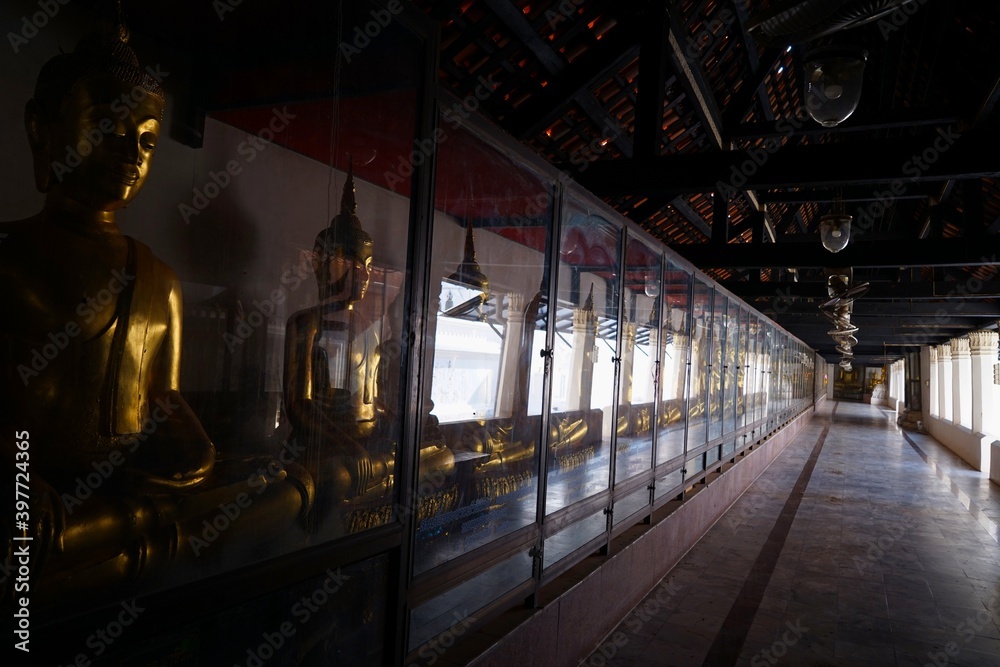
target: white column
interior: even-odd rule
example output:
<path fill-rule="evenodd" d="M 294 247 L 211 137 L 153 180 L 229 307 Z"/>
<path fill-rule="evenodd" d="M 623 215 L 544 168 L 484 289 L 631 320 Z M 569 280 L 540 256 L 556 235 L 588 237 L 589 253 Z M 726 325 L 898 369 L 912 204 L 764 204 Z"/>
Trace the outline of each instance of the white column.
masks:
<path fill-rule="evenodd" d="M 939 390 L 940 392 L 938 373 L 938 350 L 936 346 L 927 347 L 929 358 L 929 374 L 928 395 L 926 399 L 930 415 L 936 417 L 940 415 L 939 406 Z"/>
<path fill-rule="evenodd" d="M 971 393 L 972 388 L 971 373 L 971 362 L 969 338 L 956 338 L 951 340 L 953 375 L 953 421 L 970 429 L 972 412 Z"/>
<path fill-rule="evenodd" d="M 896 400 L 896 410 L 905 409 L 906 401 L 906 360 L 900 359 L 896 364 L 896 394 L 894 397 Z"/>
<path fill-rule="evenodd" d="M 589 410 L 591 406 L 591 401 L 593 378 L 594 354 L 597 318 L 593 308 L 584 307 L 574 310 L 573 333 L 573 366 L 570 378 L 578 381 L 578 386 L 569 388 L 572 393 L 576 389 L 577 397 L 576 409 Z"/>
<path fill-rule="evenodd" d="M 516 293 L 510 293 L 506 296 L 508 301 L 507 312 L 507 319 L 502 346 L 497 413 L 498 417 L 511 417 L 519 376 L 519 363 L 524 322 L 524 302 L 523 295 Z"/>
<path fill-rule="evenodd" d="M 991 434 L 998 433 L 996 407 L 993 403 L 994 394 L 993 367 L 997 359 L 998 333 L 990 331 L 976 331 L 969 334 L 971 363 L 971 411 L 971 426 L 973 433 Z"/>
<path fill-rule="evenodd" d="M 672 398 L 676 397 L 685 398 L 690 394 L 690 388 L 685 386 L 689 346 L 689 337 L 685 334 L 679 333 L 675 333 L 673 337 L 673 376 L 671 392 L 668 396 Z"/>
<path fill-rule="evenodd" d="M 636 327 L 635 323 L 629 322 L 624 322 L 624 328 L 622 342 L 620 390 L 620 405 L 631 405 L 633 401 L 633 391 L 634 361 L 636 334 Z"/>
<path fill-rule="evenodd" d="M 659 380 L 662 385 L 663 379 L 662 375 L 663 369 L 662 363 L 658 366 L 654 364 L 651 369 L 651 373 L 647 373 L 643 381 L 645 388 L 645 396 L 648 396 L 654 403 L 657 399 L 657 387 L 654 381 L 655 375 L 659 375 Z M 662 352 L 659 345 L 659 336 L 660 330 L 654 326 L 648 326 L 649 344 L 649 351 L 651 358 L 655 360 L 659 356 L 661 363 L 663 359 Z"/>
<path fill-rule="evenodd" d="M 952 396 L 953 387 L 952 380 L 952 367 L 951 348 L 949 344 L 938 345 L 939 369 L 939 385 L 940 389 L 939 414 L 942 419 L 948 421 L 953 421 L 953 408 L 954 406 Z"/>

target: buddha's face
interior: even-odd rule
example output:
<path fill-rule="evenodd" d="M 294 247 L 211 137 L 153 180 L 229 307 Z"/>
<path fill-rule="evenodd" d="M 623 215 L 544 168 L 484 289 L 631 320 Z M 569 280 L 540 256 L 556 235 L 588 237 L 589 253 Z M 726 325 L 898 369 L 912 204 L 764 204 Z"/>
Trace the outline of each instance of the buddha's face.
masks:
<path fill-rule="evenodd" d="M 53 172 L 51 191 L 94 210 L 112 211 L 128 204 L 141 189 L 149 173 L 152 157 L 159 138 L 162 102 L 139 88 L 122 83 L 108 77 L 84 80 L 75 86 L 62 104 L 59 117 L 49 123 Z"/>
<path fill-rule="evenodd" d="M 326 286 L 320 285 L 321 291 L 325 290 L 325 297 L 352 304 L 363 299 L 366 294 L 370 281 L 372 260 L 370 256 L 364 257 L 355 257 L 338 250 L 327 257 L 325 266 L 327 282 Z"/>

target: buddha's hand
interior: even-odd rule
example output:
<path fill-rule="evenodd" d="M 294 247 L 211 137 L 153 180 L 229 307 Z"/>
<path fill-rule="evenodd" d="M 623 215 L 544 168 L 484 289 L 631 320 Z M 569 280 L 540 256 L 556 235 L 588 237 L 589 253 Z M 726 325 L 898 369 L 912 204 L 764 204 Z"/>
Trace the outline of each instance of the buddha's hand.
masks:
<path fill-rule="evenodd" d="M 353 495 L 360 496 L 367 492 L 369 486 L 374 476 L 374 466 L 371 458 L 363 448 L 357 447 L 359 451 L 355 451 L 349 470 L 351 477 Z"/>
<path fill-rule="evenodd" d="M 158 439 L 151 439 L 141 444 L 130 458 L 128 469 L 129 476 L 141 486 L 155 489 L 170 490 L 185 489 L 199 484 L 206 480 L 211 473 L 215 463 L 215 449 L 211 442 L 174 437 L 163 437 Z"/>

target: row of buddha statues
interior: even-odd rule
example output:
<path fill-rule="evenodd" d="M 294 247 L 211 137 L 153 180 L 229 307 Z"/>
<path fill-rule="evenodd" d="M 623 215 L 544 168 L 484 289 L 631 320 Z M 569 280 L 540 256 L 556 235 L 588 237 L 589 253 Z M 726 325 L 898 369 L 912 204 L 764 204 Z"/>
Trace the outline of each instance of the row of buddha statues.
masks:
<path fill-rule="evenodd" d="M 365 297 L 371 277 L 373 241 L 358 219 L 353 178 L 349 171 L 340 211 L 314 240 L 313 255 L 319 303 L 291 315 L 286 324 L 282 407 L 292 429 L 286 450 L 269 456 L 219 450 L 180 392 L 182 298 L 178 276 L 144 244 L 120 232 L 115 215 L 136 198 L 147 179 L 162 127 L 165 97 L 158 80 L 140 65 L 121 25 L 86 36 L 72 52 L 57 55 L 43 66 L 25 111 L 25 128 L 32 153 L 35 184 L 44 195 L 43 209 L 33 217 L 0 225 L 1 308 L 5 314 L 0 330 L 4 360 L 0 420 L 8 433 L 25 433 L 31 444 L 28 520 L 0 521 L 0 546 L 11 563 L 17 540 L 32 538 L 33 604 L 41 608 L 89 596 L 162 588 L 392 520 L 398 467 L 399 381 L 379 363 L 383 346 L 377 327 L 353 307 Z M 500 494 L 530 466 L 539 429 L 517 420 L 480 441 L 455 435 L 448 443 L 435 417 L 425 413 L 418 461 L 419 518 L 448 512 L 457 505 L 455 452 L 478 452 L 476 494 Z M 553 425 L 552 448 L 565 452 L 581 445 L 588 429 L 580 418 Z M 60 163 L 67 147 L 75 147 L 83 159 L 71 169 Z M 13 439 L 3 440 L 5 461 L 19 459 Z M 13 582 L 4 581 L 0 593 L 9 598 Z"/>
<path fill-rule="evenodd" d="M 386 344 L 378 326 L 355 308 L 369 290 L 374 242 L 359 220 L 352 173 L 349 168 L 340 211 L 317 236 L 312 250 L 319 302 L 291 315 L 286 323 L 282 388 L 284 413 L 291 425 L 288 452 L 264 455 L 219 450 L 180 392 L 182 298 L 178 276 L 144 244 L 120 232 L 115 215 L 135 199 L 146 182 L 163 123 L 164 93 L 155 77 L 142 68 L 121 27 L 86 36 L 74 51 L 56 56 L 43 66 L 25 113 L 25 128 L 32 153 L 35 184 L 45 197 L 43 210 L 28 219 L 0 224 L 1 352 L 5 359 L 0 418 L 5 433 L 30 432 L 30 520 L 0 523 L 0 546 L 11 559 L 17 537 L 33 539 L 34 603 L 41 608 L 88 596 L 170 587 L 228 568 L 391 521 L 396 508 L 401 396 L 397 377 L 380 360 Z M 518 350 L 519 382 L 508 418 L 440 425 L 429 409 L 423 413 L 417 464 L 418 520 L 447 514 L 463 503 L 503 496 L 529 484 L 537 467 L 537 443 L 545 427 L 554 469 L 573 470 L 595 456 L 603 441 L 603 411 L 583 405 L 548 419 L 527 415 L 526 402 L 532 331 L 522 331 Z M 638 438 L 650 433 L 655 413 L 663 428 L 680 423 L 685 401 L 677 398 L 654 411 L 652 404 L 620 409 L 619 433 Z M 86 157 L 68 171 L 59 163 L 68 145 Z M 524 321 L 534 322 L 540 305 L 538 296 L 524 307 Z M 12 439 L 3 439 L 5 460 L 16 460 Z M 115 103 L 124 97 L 140 100 L 127 108 Z M 104 294 L 99 309 L 89 305 L 94 294 Z M 698 417 L 699 406 L 690 401 L 687 417 Z M 0 592 L 11 595 L 9 580 Z"/>

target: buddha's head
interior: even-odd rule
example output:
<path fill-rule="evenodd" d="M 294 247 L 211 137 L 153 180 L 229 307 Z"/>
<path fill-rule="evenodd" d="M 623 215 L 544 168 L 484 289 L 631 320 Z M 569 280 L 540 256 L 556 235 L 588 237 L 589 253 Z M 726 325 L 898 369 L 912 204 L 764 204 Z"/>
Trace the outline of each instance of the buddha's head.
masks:
<path fill-rule="evenodd" d="M 75 202 L 88 210 L 113 211 L 127 205 L 141 189 L 149 172 L 152 156 L 157 143 L 164 106 L 163 92 L 156 78 L 141 68 L 124 30 L 97 32 L 83 39 L 72 53 L 58 55 L 47 62 L 39 74 L 33 99 L 25 107 L 25 125 L 33 154 L 36 185 L 40 191 Z"/>
<path fill-rule="evenodd" d="M 344 186 L 340 213 L 334 217 L 329 226 L 317 235 L 314 247 L 315 266 L 320 300 L 341 302 L 351 305 L 365 296 L 370 281 L 373 244 L 373 239 L 363 228 L 358 217 L 352 168 L 349 168 L 347 179 Z"/>

